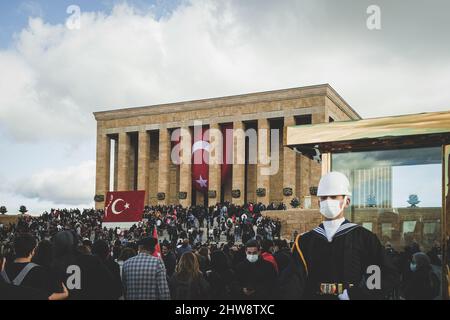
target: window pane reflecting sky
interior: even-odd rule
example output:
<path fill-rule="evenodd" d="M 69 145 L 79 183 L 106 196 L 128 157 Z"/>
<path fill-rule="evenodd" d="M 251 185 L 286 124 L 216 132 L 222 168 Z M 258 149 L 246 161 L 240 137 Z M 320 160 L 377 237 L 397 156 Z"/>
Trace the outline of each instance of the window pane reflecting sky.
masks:
<path fill-rule="evenodd" d="M 415 194 L 418 198 L 418 207 L 442 207 L 442 164 L 441 148 L 435 147 L 433 148 L 422 148 L 399 150 L 391 150 L 333 154 L 332 159 L 332 171 L 340 171 L 349 176 L 352 184 L 353 202 L 356 206 L 364 207 L 376 204 L 377 207 L 391 206 L 395 208 L 410 207 L 409 196 Z M 378 170 L 374 171 L 366 170 L 373 168 L 386 168 L 388 173 Z M 373 200 L 367 200 L 373 196 Z"/>

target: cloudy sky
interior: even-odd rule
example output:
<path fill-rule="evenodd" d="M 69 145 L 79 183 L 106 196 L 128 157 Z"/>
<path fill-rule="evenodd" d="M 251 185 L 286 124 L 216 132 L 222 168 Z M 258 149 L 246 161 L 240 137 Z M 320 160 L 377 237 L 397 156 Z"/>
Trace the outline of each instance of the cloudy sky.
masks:
<path fill-rule="evenodd" d="M 289 1 L 248 0 L 150 1 L 43 0 L 39 1 L 0 1 L 0 205 L 6 205 L 12 214 L 23 203 L 35 214 L 53 207 L 84 207 L 93 205 L 95 158 L 95 122 L 91 112 L 131 106 L 139 106 L 326 83 L 330 83 L 363 117 L 370 117 L 450 109 L 450 40 L 450 2 L 446 0 L 370 0 L 305 0 Z M 368 30 L 367 25 L 367 8 L 374 3 L 381 9 L 381 30 Z M 80 28 L 68 28 L 74 20 L 73 11 L 66 12 L 72 4 L 81 9 Z"/>

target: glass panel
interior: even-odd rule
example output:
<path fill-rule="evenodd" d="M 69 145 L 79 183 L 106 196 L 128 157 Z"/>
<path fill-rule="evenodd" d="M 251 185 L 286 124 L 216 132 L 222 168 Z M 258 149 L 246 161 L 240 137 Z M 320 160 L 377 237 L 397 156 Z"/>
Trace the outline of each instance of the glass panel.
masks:
<path fill-rule="evenodd" d="M 424 148 L 332 154 L 332 170 L 346 174 L 350 181 L 352 189 L 351 205 L 346 212 L 346 217 L 353 222 L 359 224 L 375 233 L 384 245 L 389 244 L 398 253 L 399 257 L 409 257 L 419 250 L 429 254 L 432 264 L 438 268 L 442 254 L 441 234 L 442 194 L 442 148 Z"/>
<path fill-rule="evenodd" d="M 396 250 L 402 250 L 412 242 L 417 242 L 424 251 L 431 250 L 435 240 L 439 240 L 441 231 L 440 224 L 442 205 L 442 157 L 440 148 L 419 148 L 415 149 L 378 151 L 332 154 L 332 170 L 342 172 L 348 176 L 352 186 L 352 205 L 347 211 L 347 218 L 362 225 L 372 223 L 372 231 L 378 235 L 383 242 L 389 241 Z"/>
<path fill-rule="evenodd" d="M 372 232 L 373 230 L 373 223 L 371 222 L 363 222 L 362 225 L 364 228 Z"/>

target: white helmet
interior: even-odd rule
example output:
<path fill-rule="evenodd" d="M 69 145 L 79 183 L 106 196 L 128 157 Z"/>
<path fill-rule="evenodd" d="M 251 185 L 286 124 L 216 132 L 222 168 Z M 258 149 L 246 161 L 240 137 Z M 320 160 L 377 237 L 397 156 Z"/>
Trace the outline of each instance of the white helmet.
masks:
<path fill-rule="evenodd" d="M 351 196 L 350 188 L 350 184 L 348 178 L 343 174 L 339 172 L 330 172 L 322 177 L 319 183 L 317 194 L 317 196 L 333 196 L 344 195 Z"/>

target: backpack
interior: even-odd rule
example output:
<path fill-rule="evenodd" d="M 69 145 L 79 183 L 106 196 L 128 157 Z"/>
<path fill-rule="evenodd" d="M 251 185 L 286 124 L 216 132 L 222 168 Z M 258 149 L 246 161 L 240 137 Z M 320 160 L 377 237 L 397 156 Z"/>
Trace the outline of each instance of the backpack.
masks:
<path fill-rule="evenodd" d="M 25 278 L 32 269 L 38 266 L 37 264 L 33 263 L 28 263 L 11 282 L 5 270 L 3 270 L 0 274 L 2 276 L 6 283 L 15 285 L 16 286 L 20 286 Z"/>
<path fill-rule="evenodd" d="M 189 300 L 198 299 L 205 295 L 207 288 L 204 287 L 200 279 L 184 281 L 177 280 L 177 282 L 172 299 L 175 300 Z"/>

